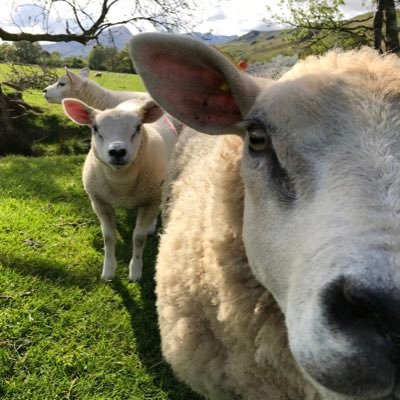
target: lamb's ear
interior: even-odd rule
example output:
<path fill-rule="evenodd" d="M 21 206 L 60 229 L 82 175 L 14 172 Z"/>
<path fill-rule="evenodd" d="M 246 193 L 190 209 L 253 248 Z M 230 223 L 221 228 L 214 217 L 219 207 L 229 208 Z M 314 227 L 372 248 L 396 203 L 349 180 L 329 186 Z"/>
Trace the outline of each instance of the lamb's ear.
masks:
<path fill-rule="evenodd" d="M 83 83 L 82 77 L 79 75 L 77 75 L 70 70 L 66 68 L 66 74 L 72 84 L 76 86 L 76 88 L 79 88 Z"/>
<path fill-rule="evenodd" d="M 136 35 L 130 42 L 129 47 L 130 55 L 136 69 L 140 74 L 149 93 L 161 107 L 173 116 L 188 126 L 207 133 L 232 133 L 239 130 L 238 126 L 253 104 L 260 91 L 257 81 L 249 75 L 241 71 L 214 48 L 194 38 L 169 34 L 150 33 Z"/>
<path fill-rule="evenodd" d="M 87 125 L 91 126 L 93 122 L 94 118 L 96 114 L 96 110 L 90 107 L 83 102 L 76 99 L 71 98 L 67 98 L 62 100 L 62 104 L 65 114 L 72 120 L 78 124 L 83 125 Z"/>
<path fill-rule="evenodd" d="M 146 103 L 141 107 L 139 112 L 143 115 L 142 122 L 143 123 L 152 123 L 156 121 L 160 118 L 161 118 L 164 113 L 164 112 L 155 102 L 151 100 Z"/>
<path fill-rule="evenodd" d="M 79 72 L 79 76 L 86 78 L 89 78 L 90 71 L 89 67 L 86 67 L 82 68 Z"/>

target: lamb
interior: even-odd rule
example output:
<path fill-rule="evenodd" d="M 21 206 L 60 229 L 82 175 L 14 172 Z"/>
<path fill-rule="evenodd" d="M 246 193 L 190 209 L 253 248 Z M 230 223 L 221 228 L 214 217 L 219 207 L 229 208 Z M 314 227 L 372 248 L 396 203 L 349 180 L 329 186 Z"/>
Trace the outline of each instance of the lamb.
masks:
<path fill-rule="evenodd" d="M 89 79 L 89 68 L 86 67 L 81 69 L 79 75 L 74 74 L 73 72 L 66 68 L 66 74 L 60 77 L 56 83 L 45 88 L 43 91 L 44 96 L 49 103 L 61 103 L 64 98 L 77 98 L 91 107 L 99 110 L 112 109 L 122 102 L 132 99 L 147 101 L 151 99 L 148 93 L 124 91 L 113 91 L 106 89 Z M 182 129 L 182 124 L 177 121 L 173 118 L 164 114 L 156 123 L 156 128 L 164 138 L 168 147 L 168 152 L 171 152 Z"/>
<path fill-rule="evenodd" d="M 92 130 L 91 148 L 85 160 L 83 171 L 83 181 L 85 189 L 91 201 L 92 206 L 100 221 L 104 239 L 105 253 L 101 278 L 110 281 L 115 275 L 117 263 L 115 255 L 116 235 L 116 223 L 115 208 L 137 209 L 136 224 L 133 233 L 133 252 L 129 267 L 129 280 L 138 281 L 142 275 L 143 262 L 142 258 L 146 234 L 154 232 L 161 201 L 161 186 L 164 179 L 169 155 L 163 139 L 154 126 L 154 122 L 163 115 L 163 111 L 152 101 L 129 100 L 120 104 L 115 108 L 103 111 L 96 110 L 76 99 L 64 99 L 62 103 L 65 113 L 76 123 L 90 126 Z"/>
<path fill-rule="evenodd" d="M 81 69 L 79 75 L 75 74 L 66 67 L 66 74 L 62 76 L 53 84 L 46 87 L 43 91 L 43 95 L 49 103 L 59 103 L 66 98 L 75 98 L 80 100 L 92 107 L 101 110 L 110 109 L 115 107 L 122 102 L 130 99 L 149 100 L 150 98 L 148 94 L 144 92 L 116 91 L 109 90 L 101 86 L 94 81 L 89 79 L 89 68 L 86 67 Z"/>
<path fill-rule="evenodd" d="M 239 70 L 212 47 L 190 38 L 166 34 L 147 34 L 137 35 L 129 44 L 133 61 L 150 94 L 161 107 L 188 126 L 179 139 L 167 178 L 163 205 L 165 218 L 156 267 L 157 308 L 163 355 L 180 378 L 208 399 L 286 400 L 400 400 L 399 366 L 400 294 L 400 60 L 394 55 L 380 56 L 371 49 L 346 52 L 331 52 L 319 58 L 311 57 L 297 64 L 278 81 L 255 78 Z"/>

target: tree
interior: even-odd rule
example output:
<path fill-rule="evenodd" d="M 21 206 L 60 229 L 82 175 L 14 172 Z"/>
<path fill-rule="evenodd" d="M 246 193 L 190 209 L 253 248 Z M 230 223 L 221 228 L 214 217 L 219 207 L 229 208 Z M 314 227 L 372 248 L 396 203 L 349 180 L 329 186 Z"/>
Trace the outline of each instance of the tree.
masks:
<path fill-rule="evenodd" d="M 59 42 L 66 41 L 75 41 L 85 44 L 92 40 L 96 40 L 101 33 L 115 25 L 133 25 L 141 31 L 150 25 L 158 30 L 165 30 L 170 31 L 187 28 L 194 19 L 195 0 L 91 0 L 33 0 L 28 3 L 22 0 L 14 0 L 9 23 L 5 22 L 6 14 L 2 8 L 2 19 L 0 29 L 0 39 L 17 43 L 23 41 L 33 43 L 41 41 Z M 23 136 L 23 132 L 14 132 L 4 95 L 0 90 L 0 127 L 0 144 L 11 137 L 17 139 Z M 36 44 L 24 56 L 29 56 L 32 49 L 32 57 L 36 57 Z M 11 24 L 15 28 L 19 28 L 19 32 L 14 33 L 14 29 L 8 30 L 4 27 Z M 1 47 L 0 50 L 11 50 L 7 47 Z M 22 48 L 25 44 L 16 46 Z M 19 58 L 24 54 L 19 52 Z"/>
<path fill-rule="evenodd" d="M 98 46 L 94 46 L 91 50 L 88 57 L 88 62 L 89 68 L 96 70 L 110 71 L 114 71 L 116 63 L 117 51 L 115 48 L 111 47 Z"/>
<path fill-rule="evenodd" d="M 38 64 L 41 57 L 43 51 L 41 47 L 38 43 L 32 43 L 28 41 L 19 41 L 14 43 L 13 42 L 14 52 L 14 61 L 18 63 L 25 64 Z"/>
<path fill-rule="evenodd" d="M 400 50 L 397 21 L 397 17 L 394 0 L 381 0 L 377 2 L 377 6 L 374 18 L 373 28 L 374 30 L 374 48 L 382 52 L 386 51 L 391 52 L 399 52 Z M 384 22 L 386 26 L 385 34 L 383 34 L 383 26 Z"/>
<path fill-rule="evenodd" d="M 134 0 L 130 1 L 122 0 L 34 0 L 28 3 L 21 0 L 14 0 L 15 6 L 11 16 L 11 24 L 19 28 L 20 32 L 14 33 L 0 27 L 0 39 L 7 41 L 18 41 L 23 40 L 31 42 L 44 41 L 60 42 L 65 41 L 76 41 L 83 44 L 95 39 L 104 31 L 115 25 L 130 24 L 141 30 L 150 25 L 160 30 L 172 31 L 189 26 L 190 22 L 194 20 L 195 0 Z M 29 33 L 25 30 L 29 27 L 41 28 L 42 33 Z"/>
<path fill-rule="evenodd" d="M 345 49 L 358 47 L 362 45 L 372 45 L 381 52 L 399 52 L 399 47 L 397 23 L 396 19 L 395 0 L 372 0 L 376 5 L 376 11 L 374 15 L 372 13 L 361 18 L 354 18 L 349 21 L 345 20 L 340 10 L 341 6 L 345 5 L 345 0 L 280 0 L 281 12 L 272 16 L 276 21 L 292 29 L 287 34 L 289 40 L 300 46 L 304 54 L 313 53 L 321 53 L 333 47 L 340 47 Z"/>

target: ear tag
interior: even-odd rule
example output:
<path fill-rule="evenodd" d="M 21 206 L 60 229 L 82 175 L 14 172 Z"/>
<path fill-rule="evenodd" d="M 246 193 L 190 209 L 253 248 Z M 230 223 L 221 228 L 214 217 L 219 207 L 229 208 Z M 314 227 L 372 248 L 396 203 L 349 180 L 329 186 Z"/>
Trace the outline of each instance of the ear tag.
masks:
<path fill-rule="evenodd" d="M 225 82 L 224 82 L 220 85 L 219 90 L 220 90 L 227 93 L 230 92 L 230 88 L 228 84 Z"/>

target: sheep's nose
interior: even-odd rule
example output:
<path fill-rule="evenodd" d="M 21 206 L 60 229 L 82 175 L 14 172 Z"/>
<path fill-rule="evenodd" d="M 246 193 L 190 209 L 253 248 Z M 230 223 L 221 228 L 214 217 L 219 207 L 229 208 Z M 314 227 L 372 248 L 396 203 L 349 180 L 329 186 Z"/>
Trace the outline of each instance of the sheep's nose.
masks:
<path fill-rule="evenodd" d="M 400 290 L 393 279 L 389 277 L 373 277 L 369 275 L 364 277 L 343 275 L 331 282 L 320 292 L 321 316 L 321 325 L 325 335 L 321 349 L 323 355 L 319 354 L 322 360 L 329 360 L 328 356 L 335 360 L 336 369 L 330 369 L 328 374 L 324 368 L 317 368 L 317 362 L 308 364 L 309 371 L 315 379 L 325 387 L 351 395 L 355 395 L 360 391 L 364 393 L 377 393 L 384 388 L 391 388 L 400 370 Z M 342 380 L 345 375 L 347 380 Z M 308 363 L 312 358 L 306 360 Z"/>
<path fill-rule="evenodd" d="M 109 155 L 113 158 L 118 159 L 123 158 L 127 153 L 127 152 L 125 148 L 111 148 L 109 151 Z"/>
<path fill-rule="evenodd" d="M 367 334 L 378 335 L 382 337 L 387 345 L 396 349 L 400 343 L 400 290 L 391 284 L 367 284 L 359 280 L 355 277 L 340 277 L 328 286 L 328 287 L 323 293 L 323 303 L 327 312 L 328 322 L 334 326 L 341 329 L 350 330 L 357 335 L 357 327 L 362 327 L 360 334 Z M 400 364 L 400 352 L 391 353 L 391 358 L 396 356 L 396 364 Z"/>
<path fill-rule="evenodd" d="M 43 93 L 47 93 L 47 89 L 43 89 Z"/>

